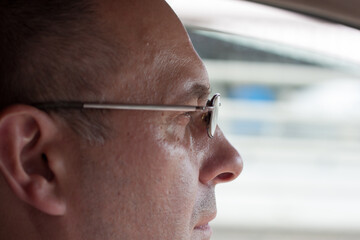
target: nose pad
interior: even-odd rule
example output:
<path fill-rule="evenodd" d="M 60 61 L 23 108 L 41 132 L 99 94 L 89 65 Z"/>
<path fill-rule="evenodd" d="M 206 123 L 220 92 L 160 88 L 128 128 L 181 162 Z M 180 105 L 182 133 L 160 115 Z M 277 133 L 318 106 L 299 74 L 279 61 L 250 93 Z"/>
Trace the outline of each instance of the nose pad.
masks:
<path fill-rule="evenodd" d="M 240 155 L 236 149 L 232 146 L 224 136 L 219 128 L 216 130 L 216 134 L 213 139 L 209 139 L 210 144 L 209 148 L 209 152 L 200 169 L 199 180 L 204 184 L 209 185 L 215 185 L 219 183 L 223 183 L 231 181 L 235 179 L 239 176 L 242 171 L 243 167 L 243 161 Z"/>

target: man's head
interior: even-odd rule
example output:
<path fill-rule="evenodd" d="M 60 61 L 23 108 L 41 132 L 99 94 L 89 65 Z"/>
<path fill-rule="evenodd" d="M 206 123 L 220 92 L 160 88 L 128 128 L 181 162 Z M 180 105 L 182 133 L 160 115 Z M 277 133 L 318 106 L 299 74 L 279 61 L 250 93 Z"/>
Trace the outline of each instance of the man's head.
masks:
<path fill-rule="evenodd" d="M 212 139 L 207 136 L 206 124 L 199 113 L 156 111 L 137 111 L 121 110 L 117 111 L 81 110 L 66 109 L 45 112 L 26 104 L 48 101 L 83 101 L 134 104 L 206 105 L 209 86 L 206 70 L 195 52 L 181 23 L 166 3 L 161 0 L 137 0 L 109 1 L 54 1 L 50 4 L 46 1 L 25 1 L 20 5 L 13 1 L 1 7 L 1 62 L 0 165 L 0 212 L 5 212 L 0 217 L 0 238 L 24 239 L 24 234 L 29 239 L 207 239 L 209 232 L 207 223 L 215 217 L 216 212 L 214 188 L 217 183 L 226 182 L 236 178 L 242 169 L 241 158 L 218 129 Z"/>

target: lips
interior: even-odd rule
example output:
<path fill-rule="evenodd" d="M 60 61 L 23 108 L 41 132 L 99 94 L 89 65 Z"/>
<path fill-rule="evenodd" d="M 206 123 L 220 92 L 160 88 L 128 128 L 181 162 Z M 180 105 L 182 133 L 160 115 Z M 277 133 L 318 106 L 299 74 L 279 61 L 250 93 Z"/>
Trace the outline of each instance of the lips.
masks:
<path fill-rule="evenodd" d="M 196 236 L 195 239 L 208 240 L 210 239 L 212 234 L 212 230 L 208 223 L 207 224 L 199 225 L 194 228 L 194 236 Z"/>
<path fill-rule="evenodd" d="M 203 230 L 203 231 L 211 229 L 212 228 L 208 225 L 210 224 L 207 224 L 203 225 L 197 226 L 193 229 L 198 230 Z"/>
<path fill-rule="evenodd" d="M 209 222 L 213 220 L 216 216 L 216 211 L 212 213 L 210 213 L 206 216 L 203 217 L 194 228 L 194 229 L 199 230 L 208 230 L 209 228 L 211 229 L 209 225 Z"/>

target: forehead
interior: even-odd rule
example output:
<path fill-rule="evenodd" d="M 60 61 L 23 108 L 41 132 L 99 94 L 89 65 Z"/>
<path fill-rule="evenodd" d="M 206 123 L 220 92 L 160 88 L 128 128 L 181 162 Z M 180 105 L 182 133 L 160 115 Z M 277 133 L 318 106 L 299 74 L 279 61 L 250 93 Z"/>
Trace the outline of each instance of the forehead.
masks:
<path fill-rule="evenodd" d="M 148 72 L 148 76 L 152 76 L 149 82 L 156 85 L 147 89 L 153 92 L 157 91 L 164 96 L 163 103 L 176 103 L 180 104 L 179 99 L 183 100 L 190 96 L 194 96 L 203 97 L 204 94 L 207 95 L 209 91 L 209 84 L 206 70 L 202 62 L 198 57 L 189 41 L 188 43 L 171 51 L 166 51 L 162 54 L 155 57 L 156 61 L 149 65 L 149 70 L 153 72 Z"/>
<path fill-rule="evenodd" d="M 209 88 L 207 73 L 203 64 L 196 53 L 183 26 L 176 15 L 166 3 L 162 0 L 140 1 L 137 0 L 133 1 L 115 1 L 103 2 L 103 11 L 112 12 L 105 15 L 107 25 L 112 33 L 114 38 L 126 47 L 126 60 L 121 72 L 117 78 L 116 85 L 112 90 L 119 92 L 131 93 L 133 98 L 127 98 L 126 101 L 132 101 L 142 103 L 175 103 L 175 99 L 189 91 L 194 92 L 194 86 L 203 85 L 200 89 Z"/>

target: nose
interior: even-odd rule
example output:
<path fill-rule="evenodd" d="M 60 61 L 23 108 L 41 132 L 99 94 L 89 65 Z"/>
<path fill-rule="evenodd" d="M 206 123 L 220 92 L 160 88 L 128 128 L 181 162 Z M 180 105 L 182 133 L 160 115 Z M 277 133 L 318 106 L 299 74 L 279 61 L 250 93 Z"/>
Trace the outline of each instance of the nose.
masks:
<path fill-rule="evenodd" d="M 219 183 L 223 183 L 228 182 L 233 180 L 239 176 L 243 168 L 243 162 L 241 157 L 237 150 L 232 146 L 224 136 L 220 129 L 218 128 L 215 135 L 213 139 L 209 139 L 209 152 L 200 169 L 200 173 L 199 178 L 200 182 L 207 185 L 215 185 Z"/>

